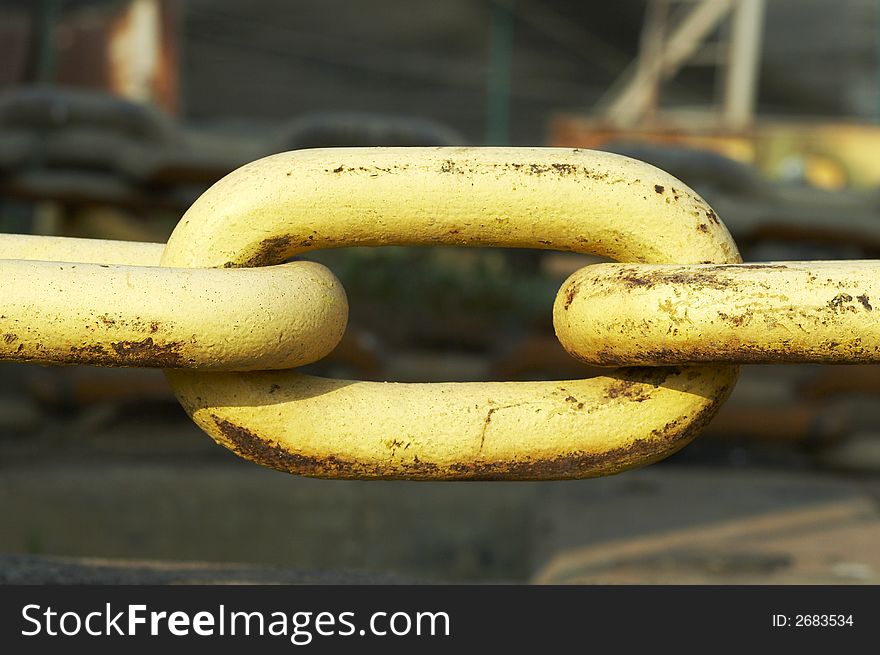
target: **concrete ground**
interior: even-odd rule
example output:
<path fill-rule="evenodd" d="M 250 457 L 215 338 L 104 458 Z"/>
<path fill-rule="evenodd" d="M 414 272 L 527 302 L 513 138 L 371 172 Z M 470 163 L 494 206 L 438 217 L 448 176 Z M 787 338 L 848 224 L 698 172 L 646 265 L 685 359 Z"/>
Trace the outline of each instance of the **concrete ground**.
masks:
<path fill-rule="evenodd" d="M 877 583 L 880 579 L 880 478 L 823 472 L 807 466 L 754 462 L 744 467 L 741 458 L 708 456 L 704 447 L 690 448 L 659 465 L 605 479 L 538 483 L 436 483 L 329 481 L 293 477 L 244 462 L 216 445 L 172 408 L 161 406 L 120 416 L 95 410 L 74 420 L 60 416 L 35 436 L 6 433 L 0 441 L 0 582 L 349 582 L 732 583 Z"/>

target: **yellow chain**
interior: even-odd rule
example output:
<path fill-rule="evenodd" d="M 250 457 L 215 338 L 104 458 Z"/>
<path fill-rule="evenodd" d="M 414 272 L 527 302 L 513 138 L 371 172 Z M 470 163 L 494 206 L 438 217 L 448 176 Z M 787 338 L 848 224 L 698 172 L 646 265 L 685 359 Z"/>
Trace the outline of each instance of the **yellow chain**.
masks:
<path fill-rule="evenodd" d="M 736 246 L 710 207 L 678 180 L 644 163 L 607 153 L 550 149 L 400 148 L 296 151 L 266 158 L 241 168 L 212 187 L 186 213 L 172 235 L 162 257 L 163 266 L 249 266 L 273 264 L 315 248 L 393 244 L 533 247 L 599 254 L 618 259 L 652 262 L 739 262 Z M 737 369 L 726 365 L 640 371 L 622 370 L 586 380 L 490 383 L 391 384 L 315 378 L 288 371 L 265 373 L 167 372 L 180 401 L 196 422 L 220 443 L 251 460 L 293 473 L 331 477 L 447 479 L 535 479 L 587 477 L 612 473 L 661 459 L 686 444 L 712 415 L 735 383 Z"/>
<path fill-rule="evenodd" d="M 0 278 L 4 287 L 0 312 L 0 359 L 46 363 L 224 370 L 256 370 L 293 367 L 311 363 L 329 354 L 343 337 L 349 308 L 340 283 L 326 267 L 305 261 L 258 269 L 175 269 L 159 266 L 163 245 L 81 239 L 4 235 L 0 241 L 0 258 L 15 255 L 17 259 L 0 259 Z"/>
<path fill-rule="evenodd" d="M 587 267 L 570 276 L 556 300 L 553 313 L 557 336 L 568 352 L 582 361 L 599 366 L 627 364 L 649 365 L 706 362 L 767 363 L 794 362 L 833 363 L 880 363 L 880 261 L 841 261 L 837 262 L 778 262 L 722 266 L 702 265 L 658 265 L 602 264 Z"/>
<path fill-rule="evenodd" d="M 612 154 L 564 149 L 426 148 L 301 150 L 265 158 L 236 170 L 203 194 L 182 218 L 166 246 L 10 236 L 0 240 L 0 276 L 5 291 L 0 320 L 0 358 L 163 367 L 181 403 L 197 423 L 218 442 L 255 462 L 293 473 L 329 477 L 436 479 L 558 479 L 605 475 L 657 461 L 685 445 L 714 414 L 736 382 L 739 361 L 877 361 L 878 333 L 871 315 L 879 293 L 875 262 L 743 265 L 727 231 L 710 207 L 682 182 L 649 165 Z M 322 266 L 305 262 L 283 263 L 292 256 L 319 248 L 393 244 L 531 247 L 597 254 L 632 263 L 589 266 L 571 277 L 555 299 L 554 322 L 562 344 L 578 358 L 597 364 L 677 364 L 673 368 L 618 369 L 596 378 L 563 381 L 418 384 L 380 383 L 314 378 L 287 369 L 320 358 L 335 346 L 345 327 L 347 303 L 338 281 Z"/>

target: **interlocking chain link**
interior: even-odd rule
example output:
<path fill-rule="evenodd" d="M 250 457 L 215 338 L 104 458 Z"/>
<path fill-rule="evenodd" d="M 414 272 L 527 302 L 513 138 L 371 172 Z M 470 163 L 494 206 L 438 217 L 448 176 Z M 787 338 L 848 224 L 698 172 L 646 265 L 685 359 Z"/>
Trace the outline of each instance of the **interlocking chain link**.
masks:
<path fill-rule="evenodd" d="M 583 268 L 568 279 L 554 305 L 554 322 L 558 338 L 570 354 L 585 362 L 600 366 L 628 364 L 650 365 L 706 362 L 767 363 L 778 362 L 847 363 L 880 363 L 880 261 L 778 262 L 726 266 L 704 265 L 677 266 L 663 265 L 600 264 Z"/>
<path fill-rule="evenodd" d="M 550 149 L 399 148 L 296 151 L 259 160 L 226 177 L 204 194 L 182 218 L 162 256 L 163 266 L 249 266 L 274 264 L 305 251 L 326 247 L 442 244 L 544 248 L 602 255 L 617 259 L 654 262 L 739 262 L 737 248 L 711 208 L 678 180 L 646 164 L 606 153 Z M 334 477 L 445 479 L 534 479 L 587 477 L 611 473 L 657 460 L 682 447 L 711 416 L 733 386 L 738 370 L 730 365 L 646 370 L 622 370 L 585 380 L 543 382 L 394 384 L 314 378 L 294 372 L 205 374 L 172 370 L 167 375 L 181 402 L 193 419 L 219 442 L 247 458 L 292 473 Z"/>
<path fill-rule="evenodd" d="M 332 351 L 344 334 L 348 310 L 345 294 L 335 276 L 323 265 L 304 261 L 257 269 L 175 269 L 158 266 L 164 246 L 99 240 L 5 235 L 0 241 L 0 279 L 4 285 L 0 317 L 0 359 L 46 363 L 173 368 L 197 368 L 203 370 L 256 370 L 294 367 L 317 361 Z"/>
<path fill-rule="evenodd" d="M 859 361 L 877 358 L 877 329 L 871 315 L 879 291 L 876 263 L 742 265 L 734 242 L 713 210 L 682 182 L 647 164 L 607 153 L 560 149 L 436 148 L 312 149 L 280 154 L 248 164 L 214 185 L 185 213 L 166 246 L 23 237 L 0 238 L 0 277 L 7 292 L 0 313 L 0 358 L 161 367 L 191 418 L 218 442 L 252 461 L 291 473 L 339 478 L 476 479 L 562 479 L 605 475 L 657 461 L 684 446 L 714 414 L 734 386 L 740 361 Z M 615 369 L 600 377 L 565 381 L 411 384 L 325 379 L 286 370 L 320 358 L 339 342 L 347 317 L 347 300 L 337 280 L 325 267 L 306 262 L 283 263 L 295 255 L 319 248 L 395 244 L 529 247 L 595 254 L 630 263 L 593 265 L 571 276 L 555 299 L 554 322 L 562 344 L 576 357 L 599 365 L 676 364 L 669 367 Z"/>

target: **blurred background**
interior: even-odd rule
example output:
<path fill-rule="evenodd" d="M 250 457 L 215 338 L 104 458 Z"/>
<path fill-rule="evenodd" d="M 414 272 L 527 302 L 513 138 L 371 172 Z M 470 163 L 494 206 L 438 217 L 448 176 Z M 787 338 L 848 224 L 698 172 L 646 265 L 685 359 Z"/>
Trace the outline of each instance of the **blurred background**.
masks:
<path fill-rule="evenodd" d="M 190 203 L 216 180 L 244 163 L 275 152 L 311 147 L 405 145 L 514 145 L 584 147 L 618 152 L 653 163 L 685 181 L 717 210 L 748 260 L 880 258 L 880 3 L 876 0 L 620 0 L 610 3 L 563 0 L 249 0 L 0 0 L 0 231 L 163 242 Z M 239 460 L 199 431 L 177 405 L 160 371 L 1 364 L 0 373 L 0 582 L 263 582 L 878 583 L 880 578 L 880 372 L 876 366 L 747 366 L 732 398 L 696 442 L 660 464 L 607 479 L 551 483 L 428 483 L 323 481 L 291 477 Z M 341 278 L 352 306 L 349 329 L 338 349 L 310 371 L 359 379 L 410 381 L 558 379 L 598 374 L 567 357 L 552 335 L 551 310 L 554 294 L 571 271 L 598 260 L 584 255 L 527 250 L 388 247 L 309 253 Z"/>

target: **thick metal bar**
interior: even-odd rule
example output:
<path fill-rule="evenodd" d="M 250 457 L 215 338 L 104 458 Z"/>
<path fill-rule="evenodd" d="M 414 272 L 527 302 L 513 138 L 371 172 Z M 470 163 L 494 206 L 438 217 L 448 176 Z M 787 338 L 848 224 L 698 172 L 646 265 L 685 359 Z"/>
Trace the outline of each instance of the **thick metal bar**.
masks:
<path fill-rule="evenodd" d="M 66 237 L 16 234 L 1 234 L 0 239 L 0 260 L 13 260 L 70 262 L 86 264 L 115 264 L 133 266 L 158 266 L 165 244 Z"/>
<path fill-rule="evenodd" d="M 508 145 L 510 140 L 511 82 L 511 74 L 513 55 L 514 6 L 517 0 L 492 0 L 491 5 L 488 76 L 487 81 L 487 145 L 503 146 Z"/>
<path fill-rule="evenodd" d="M 0 259 L 0 360 L 211 370 L 253 370 L 287 368 L 313 362 L 331 352 L 344 334 L 348 304 L 340 284 L 327 268 L 312 262 L 298 262 L 258 269 L 177 269 L 154 267 L 161 252 L 161 245 L 8 235 L 0 237 L 0 258 L 16 254 L 17 259 Z M 118 265 L 125 259 L 150 266 Z M 77 258 L 95 263 L 67 262 Z"/>
<path fill-rule="evenodd" d="M 769 363 L 796 362 L 831 363 L 880 363 L 880 261 L 807 262 L 678 266 L 666 265 L 598 264 L 576 271 L 563 286 L 554 305 L 554 323 L 558 338 L 569 353 L 587 363 L 600 366 L 689 364 L 705 362 Z"/>
<path fill-rule="evenodd" d="M 723 117 L 725 126 L 734 130 L 740 130 L 746 127 L 752 122 L 760 61 L 763 23 L 765 8 L 765 0 L 739 0 L 734 8 L 731 24 L 730 48 L 725 79 Z"/>
<path fill-rule="evenodd" d="M 701 0 L 672 31 L 663 45 L 662 53 L 655 65 L 668 77 L 673 76 L 690 56 L 697 50 L 705 38 L 729 12 L 734 0 Z M 634 124 L 641 118 L 648 107 L 652 94 L 652 79 L 650 73 L 653 67 L 641 68 L 634 63 L 620 78 L 627 81 L 622 87 L 615 85 L 614 95 L 608 102 L 604 112 L 609 119 L 619 124 Z"/>

